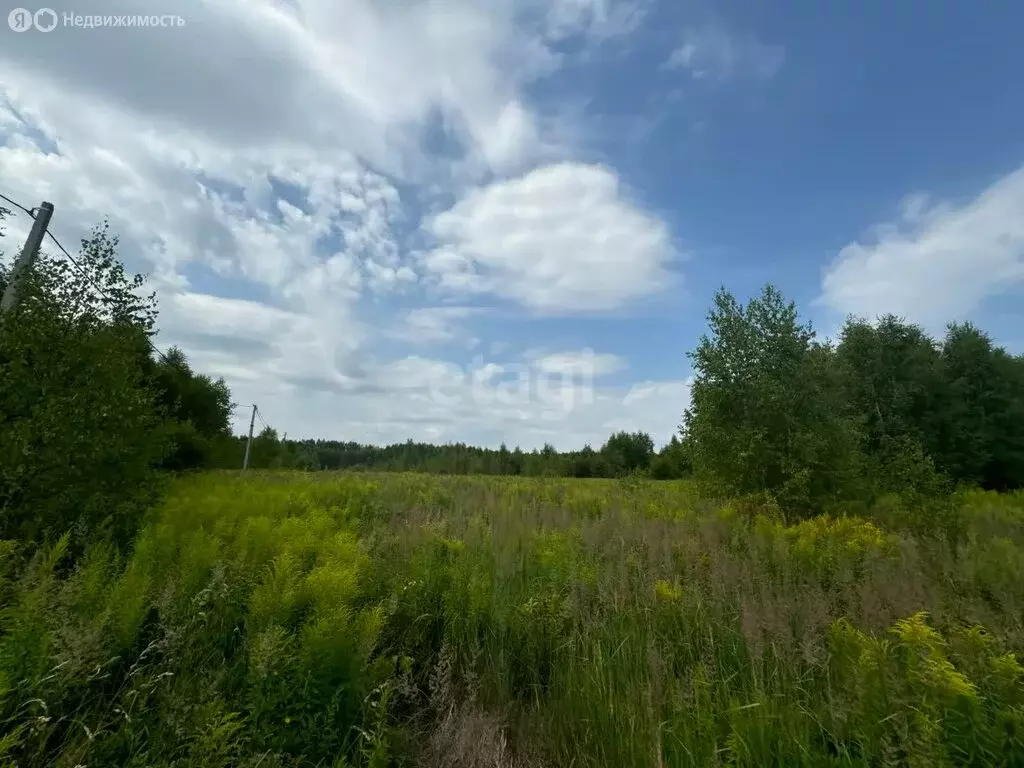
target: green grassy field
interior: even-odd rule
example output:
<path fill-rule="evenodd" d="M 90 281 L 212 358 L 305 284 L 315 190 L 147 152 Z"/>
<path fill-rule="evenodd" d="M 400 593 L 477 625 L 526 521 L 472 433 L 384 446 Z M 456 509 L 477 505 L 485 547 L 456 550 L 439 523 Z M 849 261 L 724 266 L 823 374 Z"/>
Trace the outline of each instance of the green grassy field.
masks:
<path fill-rule="evenodd" d="M 859 766 L 1024 765 L 1024 494 L 964 493 L 942 515 L 936 534 L 894 503 L 868 511 L 868 518 L 817 518 L 788 526 L 771 510 L 707 499 L 686 483 L 326 474 L 209 474 L 175 481 L 164 504 L 152 512 L 127 560 L 98 545 L 71 565 L 62 542 L 23 564 L 9 542 L 0 554 L 0 760 L 23 766 L 609 766 Z"/>

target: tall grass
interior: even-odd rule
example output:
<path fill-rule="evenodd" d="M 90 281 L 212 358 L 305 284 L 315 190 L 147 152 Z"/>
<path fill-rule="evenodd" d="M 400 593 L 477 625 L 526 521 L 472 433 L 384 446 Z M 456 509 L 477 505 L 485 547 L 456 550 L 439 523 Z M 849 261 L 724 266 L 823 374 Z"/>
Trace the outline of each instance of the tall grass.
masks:
<path fill-rule="evenodd" d="M 371 766 L 400 765 L 740 766 L 1024 765 L 1024 496 L 961 493 L 931 535 L 920 514 L 891 501 L 861 517 L 822 517 L 787 526 L 779 510 L 748 502 L 707 500 L 688 484 L 392 475 L 221 474 L 182 479 L 149 519 L 127 557 L 99 544 L 71 564 L 63 542 L 25 562 L 12 542 L 0 546 L 0 756 L 19 765 Z"/>

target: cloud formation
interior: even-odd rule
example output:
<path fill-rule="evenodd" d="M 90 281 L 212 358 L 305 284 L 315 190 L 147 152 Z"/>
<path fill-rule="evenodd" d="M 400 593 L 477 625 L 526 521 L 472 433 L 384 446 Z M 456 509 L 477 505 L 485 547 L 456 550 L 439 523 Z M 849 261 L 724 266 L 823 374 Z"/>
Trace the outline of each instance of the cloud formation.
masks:
<path fill-rule="evenodd" d="M 454 392 L 474 392 L 453 362 L 381 348 L 383 339 L 416 345 L 460 339 L 491 300 L 507 300 L 530 311 L 567 313 L 613 307 L 645 295 L 663 283 L 672 255 L 667 225 L 629 200 L 611 168 L 574 162 L 572 121 L 530 96 L 531 86 L 565 66 L 567 40 L 591 49 L 636 30 L 643 4 L 626 0 L 376 2 L 184 0 L 173 8 L 187 26 L 149 29 L 58 29 L 47 35 L 9 35 L 0 49 L 0 171 L 5 193 L 25 201 L 51 200 L 57 205 L 52 230 L 70 249 L 103 216 L 121 237 L 121 255 L 132 269 L 149 272 L 161 297 L 160 345 L 180 344 L 198 369 L 226 377 L 238 402 L 258 401 L 272 423 L 290 434 L 365 440 L 454 439 L 534 444 L 547 438 L 537 420 L 552 410 L 535 398 L 502 406 L 466 394 L 441 402 L 430 399 L 430 381 L 448 381 Z M 555 430 L 566 448 L 603 429 L 609 413 L 620 411 L 629 388 L 601 390 L 590 411 L 563 411 Z M 532 194 L 542 195 L 542 223 L 563 254 L 544 244 L 528 211 Z M 116 14 L 125 10 L 110 0 L 96 0 L 90 14 Z M 432 305 L 440 292 L 458 296 L 458 305 Z M 525 365 L 512 350 L 495 367 Z M 132 7 L 133 13 L 159 12 L 148 0 Z M 460 286 L 458 259 L 473 266 Z M 12 240 L 23 235 L 23 221 L 8 227 Z M 557 198 L 576 195 L 580 210 Z"/>
<path fill-rule="evenodd" d="M 489 293 L 508 299 L 540 313 L 553 314 L 612 309 L 666 287 L 671 281 L 669 267 L 675 255 L 668 226 L 629 201 L 614 173 L 600 166 L 565 163 L 539 168 L 523 176 L 474 190 L 450 209 L 434 217 L 426 226 L 438 244 L 421 258 L 424 271 L 443 291 L 459 294 Z"/>
<path fill-rule="evenodd" d="M 890 311 L 938 331 L 948 321 L 967 319 L 987 298 L 1006 292 L 1019 291 L 1024 281 L 1024 167 L 1004 176 L 963 206 L 931 201 L 925 195 L 914 195 L 904 199 L 898 220 L 874 226 L 865 242 L 853 242 L 844 247 L 823 275 L 820 303 L 837 312 L 871 318 Z"/>

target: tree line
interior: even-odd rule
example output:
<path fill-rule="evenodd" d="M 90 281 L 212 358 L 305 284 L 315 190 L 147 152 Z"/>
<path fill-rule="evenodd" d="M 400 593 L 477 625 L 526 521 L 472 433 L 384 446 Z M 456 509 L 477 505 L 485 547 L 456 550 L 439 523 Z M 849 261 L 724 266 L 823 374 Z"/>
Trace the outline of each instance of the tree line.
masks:
<path fill-rule="evenodd" d="M 809 323 L 800 322 L 796 306 L 770 285 L 744 306 L 723 288 L 716 295 L 708 319 L 709 331 L 691 354 L 695 376 L 691 401 L 680 430 L 685 452 L 696 475 L 728 494 L 768 496 L 795 513 L 868 503 L 890 492 L 917 497 L 938 497 L 960 484 L 995 490 L 1024 488 L 1024 356 L 1011 354 L 971 323 L 949 323 L 944 337 L 938 341 L 916 325 L 889 314 L 874 322 L 851 316 L 834 342 L 818 340 Z"/>
<path fill-rule="evenodd" d="M 636 474 L 649 475 L 658 479 L 684 478 L 689 469 L 680 440 L 675 435 L 660 451 L 656 451 L 651 436 L 645 432 L 615 432 L 597 450 L 588 445 L 579 450 L 558 452 L 550 443 L 539 449 L 524 451 L 518 446 L 510 449 L 503 443 L 498 449 L 478 447 L 459 442 L 442 445 L 409 441 L 384 446 L 329 440 L 281 440 L 274 429 L 266 428 L 254 439 L 249 464 L 255 468 L 294 468 L 308 471 L 327 470 L 411 471 L 446 474 L 470 474 L 571 477 L 580 478 L 610 478 Z M 244 454 L 245 439 L 239 437 L 226 467 L 238 467 Z"/>

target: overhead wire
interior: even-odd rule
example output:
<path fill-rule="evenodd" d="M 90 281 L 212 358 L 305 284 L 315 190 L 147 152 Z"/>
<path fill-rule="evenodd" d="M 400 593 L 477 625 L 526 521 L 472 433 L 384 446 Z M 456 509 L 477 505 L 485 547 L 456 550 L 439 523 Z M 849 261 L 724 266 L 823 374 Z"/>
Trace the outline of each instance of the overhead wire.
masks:
<path fill-rule="evenodd" d="M 261 423 L 266 429 L 271 429 L 267 423 L 264 419 L 258 407 L 259 406 L 254 405 L 255 412 Z"/>
<path fill-rule="evenodd" d="M 81 264 L 77 261 L 52 232 L 47 229 L 46 234 L 82 276 L 100 296 L 109 303 L 111 301 L 109 297 L 96 283 Z M 14 200 L 0 193 L 0 198 L 24 212 L 34 219 L 35 215 L 33 211 Z M 164 353 L 156 347 L 147 335 L 147 342 L 150 348 L 165 362 L 170 363 L 170 361 Z M 270 429 L 257 405 L 253 404 L 254 411 L 265 428 Z M 246 406 L 236 405 L 232 406 L 232 410 Z"/>
<path fill-rule="evenodd" d="M 60 250 L 82 276 L 103 299 L 109 303 L 110 299 L 82 266 L 63 245 L 48 227 L 45 233 Z M 14 200 L 0 193 L 0 198 L 28 214 L 31 218 L 35 218 L 33 211 Z M 147 344 L 165 363 L 171 363 L 164 353 L 156 347 L 147 334 Z"/>
<path fill-rule="evenodd" d="M 33 212 L 34 209 L 29 209 L 19 203 L 4 195 L 0 193 L 0 199 L 1 199 L 16 207 L 20 209 L 26 213 L 34 219 L 35 215 Z"/>

